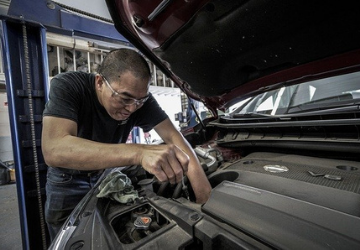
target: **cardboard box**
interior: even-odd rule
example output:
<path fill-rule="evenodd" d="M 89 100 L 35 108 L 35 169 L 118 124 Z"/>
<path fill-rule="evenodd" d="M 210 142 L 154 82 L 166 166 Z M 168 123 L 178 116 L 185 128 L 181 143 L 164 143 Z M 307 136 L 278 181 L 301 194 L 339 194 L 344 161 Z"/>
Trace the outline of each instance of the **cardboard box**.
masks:
<path fill-rule="evenodd" d="M 11 169 L 9 170 L 10 174 L 10 181 L 12 182 L 16 182 L 15 169 Z"/>

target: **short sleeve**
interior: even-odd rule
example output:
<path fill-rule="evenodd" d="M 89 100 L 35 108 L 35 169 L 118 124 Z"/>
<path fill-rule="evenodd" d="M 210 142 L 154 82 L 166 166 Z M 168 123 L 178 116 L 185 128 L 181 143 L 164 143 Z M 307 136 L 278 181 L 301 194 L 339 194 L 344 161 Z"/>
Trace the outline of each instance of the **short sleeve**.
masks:
<path fill-rule="evenodd" d="M 80 98 L 81 98 L 74 84 L 69 84 L 66 80 L 59 78 L 53 78 L 50 85 L 50 89 L 48 102 L 46 103 L 45 108 L 43 114 L 45 116 L 54 116 L 58 117 L 65 118 L 78 122 L 78 114 L 81 101 Z"/>

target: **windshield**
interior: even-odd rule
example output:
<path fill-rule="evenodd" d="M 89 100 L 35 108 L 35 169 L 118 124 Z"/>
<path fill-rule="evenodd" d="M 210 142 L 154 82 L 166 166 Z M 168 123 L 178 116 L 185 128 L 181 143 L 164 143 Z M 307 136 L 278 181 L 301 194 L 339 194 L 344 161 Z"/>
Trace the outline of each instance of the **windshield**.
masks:
<path fill-rule="evenodd" d="M 349 74 L 318 80 L 303 83 L 274 90 L 260 94 L 250 99 L 241 106 L 233 111 L 231 115 L 259 114 L 260 115 L 278 115 L 287 114 L 338 107 L 355 103 L 355 100 L 360 98 L 360 72 L 358 72 Z"/>

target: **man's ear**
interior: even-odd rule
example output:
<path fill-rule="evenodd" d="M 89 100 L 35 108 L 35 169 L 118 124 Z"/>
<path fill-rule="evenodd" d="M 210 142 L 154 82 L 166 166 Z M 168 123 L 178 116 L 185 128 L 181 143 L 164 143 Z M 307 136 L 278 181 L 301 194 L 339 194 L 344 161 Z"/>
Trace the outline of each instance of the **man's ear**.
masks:
<path fill-rule="evenodd" d="M 96 74 L 95 77 L 95 88 L 100 91 L 102 90 L 103 85 L 103 81 L 102 77 L 98 74 Z"/>

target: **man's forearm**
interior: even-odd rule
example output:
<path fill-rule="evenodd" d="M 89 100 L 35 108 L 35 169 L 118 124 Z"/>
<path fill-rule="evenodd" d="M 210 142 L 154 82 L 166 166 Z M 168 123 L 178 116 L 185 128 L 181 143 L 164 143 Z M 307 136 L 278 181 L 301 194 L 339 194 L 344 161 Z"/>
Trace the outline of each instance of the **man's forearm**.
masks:
<path fill-rule="evenodd" d="M 155 129 L 161 137 L 166 143 L 171 143 L 178 146 L 182 150 L 188 155 L 190 160 L 187 175 L 188 177 L 197 199 L 197 203 L 203 203 L 207 201 L 209 197 L 211 191 L 211 187 L 209 182 L 204 171 L 201 166 L 197 157 L 194 151 L 191 146 L 186 140 L 180 132 L 176 130 L 174 126 L 170 120 L 166 120 L 158 125 Z"/>
<path fill-rule="evenodd" d="M 187 176 L 188 176 L 190 182 L 196 197 L 196 202 L 202 204 L 206 202 L 209 198 L 210 197 L 211 187 L 205 173 L 200 165 L 196 162 L 190 162 Z"/>
<path fill-rule="evenodd" d="M 141 145 L 133 144 L 109 144 L 96 142 L 68 135 L 60 139 L 43 143 L 43 152 L 46 163 L 51 166 L 77 169 L 82 170 L 94 170 L 120 166 L 139 164 L 138 154 L 141 149 Z"/>
<path fill-rule="evenodd" d="M 180 182 L 184 172 L 188 170 L 189 157 L 178 147 L 174 145 L 156 145 L 134 144 L 111 144 L 95 142 L 69 135 L 56 139 L 48 140 L 43 136 L 43 153 L 45 161 L 49 166 L 71 168 L 81 170 L 96 170 L 114 167 L 133 165 L 140 165 L 148 172 L 156 176 L 159 181 L 168 181 L 171 183 Z"/>
<path fill-rule="evenodd" d="M 186 140 L 182 136 L 178 136 L 176 141 L 176 145 L 177 145 L 188 155 L 190 160 L 188 168 L 187 176 L 191 184 L 193 190 L 195 194 L 197 203 L 205 203 L 208 199 L 210 195 L 211 190 L 211 186 L 203 169 L 194 151 Z"/>

